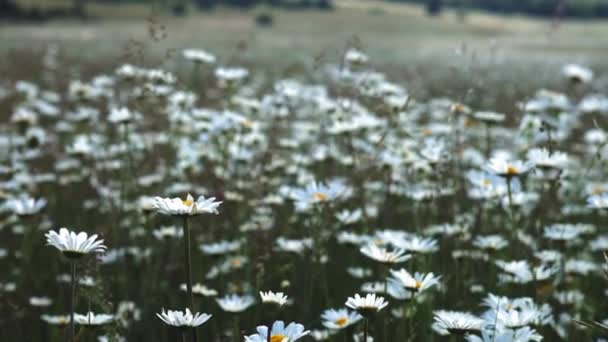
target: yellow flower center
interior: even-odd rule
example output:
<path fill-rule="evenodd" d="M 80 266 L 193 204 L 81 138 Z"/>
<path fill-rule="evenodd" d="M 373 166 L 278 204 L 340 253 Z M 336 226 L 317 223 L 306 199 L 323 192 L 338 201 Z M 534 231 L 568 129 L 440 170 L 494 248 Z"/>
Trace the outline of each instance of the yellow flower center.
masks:
<path fill-rule="evenodd" d="M 418 281 L 415 281 L 415 283 L 414 288 L 418 290 L 419 289 L 422 287 L 422 282 Z"/>
<path fill-rule="evenodd" d="M 592 190 L 592 194 L 597 195 L 602 194 L 603 192 L 603 188 L 601 186 L 597 185 L 595 186 L 594 186 Z"/>
<path fill-rule="evenodd" d="M 337 319 L 335 322 L 335 324 L 339 325 L 337 326 L 343 327 L 348 323 L 348 319 L 345 317 L 344 317 Z"/>
<path fill-rule="evenodd" d="M 253 127 L 253 121 L 248 119 L 244 119 L 243 121 L 242 119 L 242 125 L 249 129 Z"/>
<path fill-rule="evenodd" d="M 231 264 L 233 268 L 237 268 L 241 267 L 242 263 L 240 259 L 238 258 L 234 258 L 232 259 L 231 260 Z"/>
<path fill-rule="evenodd" d="M 321 192 L 315 192 L 312 197 L 313 197 L 314 200 L 319 201 L 326 201 L 328 198 L 329 197 L 325 194 Z"/>
<path fill-rule="evenodd" d="M 487 179 L 485 179 L 482 181 L 482 185 L 486 187 L 490 185 L 491 185 L 491 181 Z"/>
<path fill-rule="evenodd" d="M 475 121 L 472 120 L 468 118 L 465 118 L 464 123 L 464 127 L 469 128 L 474 126 L 475 125 Z"/>
<path fill-rule="evenodd" d="M 507 165 L 506 174 L 509 175 L 516 175 L 518 174 L 518 170 L 514 167 L 510 165 L 508 167 Z"/>
<path fill-rule="evenodd" d="M 433 133 L 431 129 L 426 128 L 425 130 L 424 128 L 422 132 L 424 136 L 429 136 L 433 135 Z"/>
<path fill-rule="evenodd" d="M 195 202 L 191 199 L 189 198 L 185 200 L 182 200 L 182 204 L 186 206 L 192 206 L 194 203 Z"/>
<path fill-rule="evenodd" d="M 270 341 L 273 342 L 282 342 L 287 340 L 287 337 L 285 335 L 279 334 L 275 334 L 277 335 L 271 335 Z"/>

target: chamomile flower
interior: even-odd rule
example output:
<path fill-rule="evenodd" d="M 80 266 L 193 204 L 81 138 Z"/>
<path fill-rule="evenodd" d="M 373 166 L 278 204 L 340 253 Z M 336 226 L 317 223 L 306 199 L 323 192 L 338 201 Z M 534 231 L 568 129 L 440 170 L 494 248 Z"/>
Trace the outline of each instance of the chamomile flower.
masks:
<path fill-rule="evenodd" d="M 416 272 L 413 276 L 405 269 L 402 269 L 397 271 L 391 269 L 390 271 L 393 277 L 406 289 L 411 291 L 420 292 L 438 284 L 440 276 L 435 277 L 433 273 L 424 274 Z"/>
<path fill-rule="evenodd" d="M 303 211 L 308 209 L 317 204 L 328 203 L 335 200 L 345 192 L 345 185 L 339 181 L 333 181 L 326 184 L 314 182 L 310 183 L 303 188 L 294 189 L 291 194 L 291 198 L 294 200 L 297 211 Z"/>
<path fill-rule="evenodd" d="M 47 239 L 47 244 L 55 247 L 59 250 L 66 256 L 70 258 L 78 258 L 90 253 L 101 253 L 106 250 L 106 246 L 103 244 L 104 240 L 98 240 L 96 235 L 88 236 L 87 232 L 82 232 L 78 233 L 72 232 L 65 228 L 60 228 L 59 233 L 51 231 L 45 235 Z"/>
<path fill-rule="evenodd" d="M 388 251 L 387 249 L 379 247 L 375 243 L 370 243 L 361 248 L 360 251 L 361 253 L 370 258 L 379 262 L 389 264 L 394 264 L 404 262 L 410 259 L 412 255 L 406 254 L 405 250 L 401 249 L 396 249 L 393 251 Z"/>
<path fill-rule="evenodd" d="M 365 296 L 366 297 L 361 297 L 358 293 L 353 297 L 349 297 L 346 302 L 345 305 L 350 308 L 357 311 L 360 314 L 365 317 L 369 316 L 380 311 L 388 305 L 388 302 L 382 297 L 372 293 Z"/>
<path fill-rule="evenodd" d="M 244 311 L 255 303 L 255 300 L 253 296 L 249 295 L 240 296 L 236 294 L 228 295 L 221 298 L 217 298 L 216 301 L 223 311 L 229 312 L 236 313 Z"/>
<path fill-rule="evenodd" d="M 288 297 L 282 292 L 275 292 L 277 293 L 270 291 L 265 292 L 261 291 L 259 293 L 263 303 L 267 303 L 274 304 L 281 306 L 285 305 L 288 301 Z"/>
<path fill-rule="evenodd" d="M 360 321 L 363 317 L 355 311 L 350 311 L 347 309 L 344 308 L 340 309 L 329 309 L 324 311 L 321 316 L 323 326 L 329 329 L 335 330 L 339 330 L 343 329 Z"/>
<path fill-rule="evenodd" d="M 562 69 L 562 75 L 570 81 L 574 83 L 588 83 L 592 81 L 594 75 L 592 70 L 586 67 L 576 64 L 566 64 Z"/>
<path fill-rule="evenodd" d="M 42 316 L 41 314 L 41 319 L 47 323 L 53 325 L 65 326 L 69 324 L 70 322 L 70 316 L 68 315 L 51 315 L 43 314 Z"/>
<path fill-rule="evenodd" d="M 481 330 L 484 324 L 484 320 L 467 312 L 448 311 L 444 310 L 439 310 L 434 312 L 434 318 L 433 329 L 443 335 L 452 334 L 463 335 Z"/>
<path fill-rule="evenodd" d="M 74 319 L 75 323 L 81 325 L 96 326 L 108 324 L 114 322 L 114 315 L 106 314 L 94 314 L 93 312 L 89 312 L 83 315 L 81 314 L 75 314 Z"/>
<path fill-rule="evenodd" d="M 529 162 L 536 166 L 535 167 L 543 169 L 563 169 L 568 162 L 568 158 L 567 154 L 560 152 L 556 152 L 550 153 L 547 149 L 543 148 L 536 148 L 528 151 L 527 156 Z"/>
<path fill-rule="evenodd" d="M 505 178 L 510 178 L 524 174 L 528 172 L 532 167 L 532 163 L 515 160 L 517 161 L 510 161 L 502 157 L 496 157 L 491 159 L 485 169 L 489 172 Z"/>
<path fill-rule="evenodd" d="M 269 335 L 267 326 L 259 326 L 256 328 L 257 334 L 245 336 L 245 342 L 266 342 L 269 340 L 272 342 L 294 342 L 310 333 L 303 325 L 295 322 L 289 323 L 286 327 L 283 321 L 275 321 L 270 330 L 270 337 Z"/>
<path fill-rule="evenodd" d="M 591 208 L 598 209 L 608 209 L 608 193 L 604 193 L 606 194 L 601 194 L 589 196 L 587 199 L 588 206 Z"/>
<path fill-rule="evenodd" d="M 185 49 L 182 53 L 183 57 L 196 63 L 212 64 L 216 62 L 216 57 L 213 55 L 203 50 L 197 49 Z"/>
<path fill-rule="evenodd" d="M 176 216 L 193 216 L 208 213 L 217 214 L 219 205 L 223 202 L 219 201 L 215 201 L 215 197 L 206 198 L 201 195 L 196 201 L 189 193 L 185 200 L 178 198 L 167 198 L 155 197 L 153 205 L 156 210 L 162 214 Z"/>
<path fill-rule="evenodd" d="M 176 327 L 186 328 L 193 328 L 201 325 L 210 319 L 213 316 L 205 313 L 196 313 L 193 315 L 189 308 L 186 308 L 185 311 L 175 311 L 169 310 L 165 311 L 163 308 L 161 313 L 157 315 L 160 319 L 168 325 Z"/>
<path fill-rule="evenodd" d="M 36 199 L 26 196 L 21 196 L 7 200 L 6 206 L 13 211 L 16 215 L 21 216 L 29 216 L 37 214 L 39 212 L 46 206 L 47 202 L 44 198 Z"/>

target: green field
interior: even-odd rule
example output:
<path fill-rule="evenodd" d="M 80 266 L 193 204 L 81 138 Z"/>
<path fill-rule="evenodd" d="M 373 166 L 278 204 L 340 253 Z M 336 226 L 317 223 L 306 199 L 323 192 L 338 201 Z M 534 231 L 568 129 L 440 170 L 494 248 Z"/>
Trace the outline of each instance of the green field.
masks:
<path fill-rule="evenodd" d="M 94 19 L 84 23 L 77 21 L 52 22 L 45 24 L 4 24 L 0 32 L 1 50 L 38 48 L 55 42 L 70 52 L 89 59 L 114 58 L 121 55 L 131 39 L 142 42 L 147 52 L 159 53 L 187 47 L 204 48 L 226 56 L 237 53 L 242 57 L 239 47 L 247 46 L 245 57 L 250 60 L 289 64 L 293 62 L 310 61 L 316 56 L 335 58 L 341 53 L 346 42 L 357 37 L 377 63 L 399 63 L 436 57 L 458 58 L 458 52 L 464 46 L 482 57 L 490 55 L 508 59 L 528 59 L 534 61 L 575 60 L 580 62 L 601 63 L 602 56 L 608 52 L 608 22 L 564 22 L 555 28 L 550 21 L 516 17 L 502 17 L 472 12 L 462 21 L 452 12 L 446 12 L 440 18 L 428 19 L 420 7 L 389 4 L 373 1 L 343 0 L 336 1 L 337 9 L 332 12 L 272 10 L 276 24 L 271 28 L 256 28 L 253 17 L 261 10 L 241 11 L 222 9 L 206 14 L 194 10 L 185 18 L 176 18 L 166 15 L 155 15 L 157 30 L 162 24 L 166 29 L 166 37 L 159 40 L 152 39 L 149 34 L 151 10 L 143 5 L 107 6 L 91 3 L 89 12 Z M 34 0 L 24 1 L 25 4 L 37 4 Z"/>

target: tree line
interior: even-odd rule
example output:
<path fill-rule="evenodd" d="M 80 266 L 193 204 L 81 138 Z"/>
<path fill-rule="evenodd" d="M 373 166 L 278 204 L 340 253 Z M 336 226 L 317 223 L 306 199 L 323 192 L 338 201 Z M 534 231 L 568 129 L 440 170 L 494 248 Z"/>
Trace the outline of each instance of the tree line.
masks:
<path fill-rule="evenodd" d="M 566 17 L 595 18 L 608 17 L 608 0 L 382 0 L 384 1 L 418 3 L 426 6 L 427 12 L 432 15 L 437 15 L 441 13 L 442 9 L 447 7 L 465 11 L 471 9 L 478 9 L 503 14 L 519 14 L 536 16 L 555 17 Z"/>

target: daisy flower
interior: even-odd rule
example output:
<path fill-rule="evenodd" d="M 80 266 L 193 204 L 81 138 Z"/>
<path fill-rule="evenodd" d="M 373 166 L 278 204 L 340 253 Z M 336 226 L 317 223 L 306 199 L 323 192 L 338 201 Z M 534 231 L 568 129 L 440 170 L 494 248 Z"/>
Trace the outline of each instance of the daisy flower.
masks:
<path fill-rule="evenodd" d="M 596 209 L 608 209 L 608 193 L 604 194 L 593 195 L 587 198 L 588 207 Z"/>
<path fill-rule="evenodd" d="M 245 342 L 265 342 L 269 341 L 274 342 L 293 342 L 311 333 L 301 324 L 293 322 L 285 326 L 284 321 L 275 321 L 272 326 L 269 337 L 267 326 L 257 326 L 257 334 L 250 335 L 245 337 Z"/>
<path fill-rule="evenodd" d="M 260 291 L 260 293 L 259 293 L 263 303 L 276 304 L 280 306 L 282 306 L 288 302 L 288 297 L 282 292 L 275 292 L 277 293 L 270 291 L 266 292 Z"/>
<path fill-rule="evenodd" d="M 291 196 L 295 203 L 296 209 L 299 211 L 307 210 L 316 204 L 328 203 L 338 198 L 345 191 L 345 187 L 343 183 L 338 181 L 334 181 L 326 184 L 322 183 L 313 182 L 302 188 L 293 190 Z"/>
<path fill-rule="evenodd" d="M 201 325 L 210 319 L 213 316 L 205 313 L 198 313 L 192 314 L 189 308 L 186 308 L 184 312 L 175 310 L 177 311 L 167 310 L 166 313 L 163 308 L 161 313 L 157 315 L 160 319 L 168 325 L 176 327 L 184 327 L 193 328 Z"/>
<path fill-rule="evenodd" d="M 224 297 L 216 299 L 216 301 L 218 304 L 224 311 L 236 313 L 244 311 L 255 303 L 255 300 L 253 296 L 249 295 L 240 296 L 235 294 L 227 295 Z"/>
<path fill-rule="evenodd" d="M 349 311 L 344 308 L 340 309 L 330 309 L 326 310 L 322 313 L 321 318 L 323 320 L 322 324 L 328 329 L 337 330 L 343 329 L 347 327 L 360 321 L 363 317 L 355 311 Z"/>
<path fill-rule="evenodd" d="M 402 269 L 397 271 L 391 269 L 390 271 L 394 278 L 405 288 L 411 291 L 416 291 L 420 292 L 438 284 L 438 282 L 441 277 L 439 276 L 435 277 L 433 273 L 424 274 L 416 272 L 413 277 L 406 269 Z"/>
<path fill-rule="evenodd" d="M 74 320 L 76 324 L 83 325 L 96 326 L 103 325 L 111 323 L 114 319 L 114 315 L 106 314 L 94 314 L 93 312 L 89 312 L 85 315 L 79 314 L 74 314 Z"/>
<path fill-rule="evenodd" d="M 65 228 L 60 228 L 59 233 L 51 231 L 45 235 L 47 239 L 47 244 L 55 247 L 59 250 L 66 256 L 70 258 L 78 258 L 90 253 L 101 253 L 105 251 L 107 247 L 103 244 L 104 240 L 98 240 L 96 235 L 88 236 L 86 232 L 77 233 L 69 231 Z"/>
<path fill-rule="evenodd" d="M 594 75 L 592 70 L 586 67 L 576 64 L 568 64 L 563 67 L 561 72 L 564 77 L 574 83 L 588 83 L 592 81 Z"/>
<path fill-rule="evenodd" d="M 453 334 L 466 334 L 478 331 L 480 331 L 484 323 L 482 319 L 476 316 L 466 312 L 459 312 L 453 311 L 439 310 L 434 312 L 434 318 L 433 329 L 442 335 Z"/>
<path fill-rule="evenodd" d="M 560 152 L 556 152 L 550 153 L 547 149 L 543 148 L 536 148 L 528 151 L 527 156 L 529 162 L 539 168 L 546 169 L 563 169 L 566 165 L 568 161 L 568 157 L 567 154 Z"/>
<path fill-rule="evenodd" d="M 189 193 L 185 200 L 178 198 L 167 198 L 155 197 L 154 200 L 153 207 L 159 212 L 166 215 L 179 216 L 193 216 L 208 213 L 219 214 L 217 209 L 222 202 L 216 202 L 214 196 L 207 199 L 203 196 L 200 196 L 196 201 Z"/>
<path fill-rule="evenodd" d="M 524 174 L 528 172 L 532 168 L 532 164 L 530 162 L 516 161 L 510 161 L 501 157 L 491 158 L 486 168 L 486 170 L 491 173 L 506 178 L 510 178 Z"/>
<path fill-rule="evenodd" d="M 44 198 L 36 199 L 24 195 L 24 196 L 9 199 L 6 203 L 6 206 L 13 211 L 16 215 L 21 216 L 30 216 L 36 214 L 42 210 L 46 206 L 47 202 Z"/>
<path fill-rule="evenodd" d="M 196 63 L 199 63 L 212 64 L 216 62 L 216 57 L 213 55 L 203 50 L 197 49 L 185 49 L 182 53 L 183 57 Z"/>
<path fill-rule="evenodd" d="M 388 302 L 382 297 L 372 293 L 373 294 L 367 294 L 364 298 L 357 294 L 353 297 L 349 297 L 346 302 L 345 305 L 351 309 L 355 310 L 363 316 L 368 316 L 371 314 L 376 313 L 380 311 L 388 305 Z"/>
<path fill-rule="evenodd" d="M 404 262 L 410 259 L 412 255 L 406 254 L 405 250 L 401 249 L 396 249 L 393 251 L 388 251 L 387 249 L 379 247 L 375 243 L 370 243 L 360 249 L 360 252 L 372 259 L 384 263 L 391 264 Z"/>

